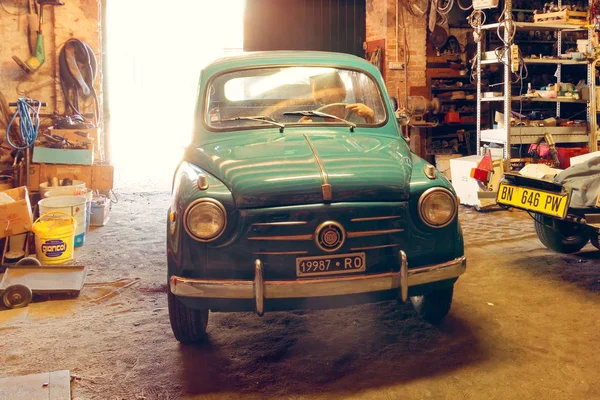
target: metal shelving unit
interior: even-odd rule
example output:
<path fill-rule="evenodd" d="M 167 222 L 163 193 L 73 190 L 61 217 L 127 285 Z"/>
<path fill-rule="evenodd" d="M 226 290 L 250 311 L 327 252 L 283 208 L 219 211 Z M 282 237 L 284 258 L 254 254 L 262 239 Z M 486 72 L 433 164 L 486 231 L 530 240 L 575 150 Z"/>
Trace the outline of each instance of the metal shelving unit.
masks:
<path fill-rule="evenodd" d="M 590 152 L 597 151 L 598 147 L 594 73 L 596 68 L 596 61 L 564 59 L 560 58 L 561 52 L 562 33 L 566 31 L 587 31 L 588 40 L 594 33 L 593 27 L 585 28 L 570 24 L 558 23 L 543 23 L 515 22 L 512 13 L 512 0 L 505 0 L 504 13 L 505 22 L 486 24 L 476 27 L 476 32 L 482 39 L 484 31 L 503 29 L 503 44 L 509 46 L 514 43 L 514 39 L 504 27 L 509 23 L 517 30 L 530 29 L 557 30 L 557 59 L 543 58 L 524 58 L 523 63 L 528 64 L 546 64 L 557 65 L 557 82 L 561 83 L 562 65 L 585 65 L 587 69 L 586 79 L 589 92 L 588 100 L 576 99 L 564 97 L 554 98 L 536 98 L 512 95 L 511 68 L 511 56 L 510 51 L 505 51 L 503 59 L 497 58 L 482 60 L 482 45 L 481 40 L 477 41 L 476 84 L 477 88 L 477 153 L 481 155 L 481 142 L 503 144 L 503 158 L 506 164 L 510 158 L 511 145 L 536 143 L 543 137 L 545 132 L 551 133 L 556 143 L 588 143 Z M 587 121 L 588 125 L 587 129 L 582 127 L 512 127 L 510 122 L 513 102 L 529 103 L 534 102 L 556 102 L 556 115 L 560 118 L 561 103 L 579 103 L 586 104 Z M 483 97 L 481 77 L 483 65 L 503 63 L 503 73 L 502 96 L 490 97 Z M 503 128 L 495 129 L 481 129 L 482 120 L 482 104 L 488 102 L 503 102 Z"/>

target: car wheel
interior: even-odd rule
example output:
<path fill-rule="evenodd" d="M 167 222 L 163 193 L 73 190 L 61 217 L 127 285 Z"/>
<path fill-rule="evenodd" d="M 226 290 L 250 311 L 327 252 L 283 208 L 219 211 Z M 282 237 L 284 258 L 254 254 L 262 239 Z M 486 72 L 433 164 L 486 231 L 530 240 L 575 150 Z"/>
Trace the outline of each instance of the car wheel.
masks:
<path fill-rule="evenodd" d="M 589 241 L 589 234 L 585 225 L 578 224 L 568 221 L 558 220 L 538 214 L 534 214 L 534 224 L 537 235 L 542 244 L 548 248 L 557 252 L 566 254 L 576 252 L 583 248 Z"/>
<path fill-rule="evenodd" d="M 600 234 L 599 232 L 595 232 L 591 235 L 590 240 L 591 244 L 596 248 L 600 250 Z"/>
<path fill-rule="evenodd" d="M 209 309 L 202 309 L 198 310 L 187 307 L 173 294 L 168 289 L 168 305 L 170 322 L 175 338 L 182 343 L 187 344 L 199 344 L 206 340 L 206 329 L 208 321 Z"/>
<path fill-rule="evenodd" d="M 453 286 L 447 287 L 449 288 L 440 289 L 424 295 L 410 297 L 411 302 L 418 315 L 426 321 L 435 325 L 440 324 L 449 312 L 451 306 L 453 295 Z"/>

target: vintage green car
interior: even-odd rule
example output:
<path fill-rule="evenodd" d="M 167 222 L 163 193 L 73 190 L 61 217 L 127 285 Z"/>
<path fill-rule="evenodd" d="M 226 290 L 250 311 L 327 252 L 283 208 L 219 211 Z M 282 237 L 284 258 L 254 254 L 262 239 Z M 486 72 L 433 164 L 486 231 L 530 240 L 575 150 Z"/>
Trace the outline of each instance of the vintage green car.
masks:
<path fill-rule="evenodd" d="M 410 298 L 417 312 L 430 323 L 440 323 L 451 308 L 453 285 L 466 268 L 463 239 L 458 219 L 458 201 L 450 184 L 435 168 L 413 153 L 401 133 L 379 69 L 359 57 L 334 52 L 255 52 L 221 59 L 207 66 L 201 73 L 192 139 L 175 174 L 167 223 L 168 299 L 170 320 L 175 337 L 184 344 L 205 340 L 209 312 L 253 311 L 262 316 L 266 311 L 340 307 L 353 304 Z"/>

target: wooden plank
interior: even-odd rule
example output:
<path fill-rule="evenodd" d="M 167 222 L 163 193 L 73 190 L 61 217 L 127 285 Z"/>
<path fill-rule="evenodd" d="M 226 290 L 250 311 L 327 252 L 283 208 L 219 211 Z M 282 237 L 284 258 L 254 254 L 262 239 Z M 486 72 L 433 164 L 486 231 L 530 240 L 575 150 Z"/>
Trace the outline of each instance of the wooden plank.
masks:
<path fill-rule="evenodd" d="M 535 23 L 562 23 L 579 25 L 587 23 L 587 12 L 570 11 L 566 9 L 561 11 L 539 14 L 534 15 L 534 19 Z"/>
<path fill-rule="evenodd" d="M 0 399 L 23 400 L 71 400 L 70 379 L 70 374 L 69 370 L 59 371 L 49 372 L 23 376 L 0 378 Z"/>

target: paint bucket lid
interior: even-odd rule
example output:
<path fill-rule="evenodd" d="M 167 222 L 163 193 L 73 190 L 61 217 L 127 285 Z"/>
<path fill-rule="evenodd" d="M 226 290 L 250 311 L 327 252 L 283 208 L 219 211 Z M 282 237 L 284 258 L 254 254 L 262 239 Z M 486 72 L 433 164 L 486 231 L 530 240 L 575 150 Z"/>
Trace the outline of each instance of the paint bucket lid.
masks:
<path fill-rule="evenodd" d="M 46 237 L 51 234 L 60 236 L 69 235 L 73 233 L 77 225 L 76 219 L 68 214 L 60 212 L 50 212 L 44 214 L 33 223 L 32 230 L 36 235 Z"/>

